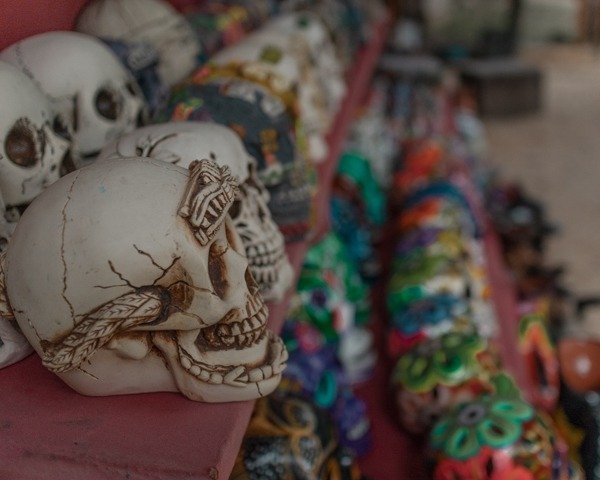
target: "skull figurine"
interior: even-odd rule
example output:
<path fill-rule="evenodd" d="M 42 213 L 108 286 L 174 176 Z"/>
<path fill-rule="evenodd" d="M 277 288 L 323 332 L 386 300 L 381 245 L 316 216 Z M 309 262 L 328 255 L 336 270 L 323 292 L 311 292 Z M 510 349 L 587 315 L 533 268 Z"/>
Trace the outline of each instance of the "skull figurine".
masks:
<path fill-rule="evenodd" d="M 306 156 L 315 163 L 324 160 L 328 150 L 324 135 L 333 120 L 328 112 L 325 91 L 318 83 L 315 70 L 310 63 L 310 48 L 303 37 L 290 37 L 289 32 L 283 32 L 278 29 L 269 29 L 267 24 L 264 28 L 246 37 L 244 41 L 223 50 L 211 58 L 211 64 L 217 67 L 217 74 L 223 75 L 223 70 L 219 71 L 219 67 L 226 67 L 237 66 L 237 74 L 243 78 L 255 81 L 259 79 L 271 79 L 270 86 L 272 93 L 285 97 L 292 93 L 296 98 L 299 125 L 301 125 L 298 134 L 306 136 Z"/>
<path fill-rule="evenodd" d="M 39 34 L 12 45 L 0 53 L 0 59 L 16 66 L 36 83 L 44 93 L 48 95 L 65 122 L 73 130 L 74 148 L 82 160 L 93 160 L 105 143 L 116 138 L 122 133 L 133 130 L 144 118 L 146 108 L 144 99 L 137 83 L 107 46 L 95 38 L 75 32 L 55 32 Z"/>
<path fill-rule="evenodd" d="M 4 271 L 5 251 L 0 252 L 0 368 L 8 366 L 21 360 L 33 352 L 33 349 L 27 340 L 21 333 L 16 323 L 13 312 L 6 299 Z"/>
<path fill-rule="evenodd" d="M 161 0 L 92 0 L 79 14 L 76 27 L 78 31 L 99 37 L 130 42 L 141 42 L 148 43 L 157 50 L 160 58 L 159 75 L 166 85 L 171 86 L 183 80 L 195 67 L 201 50 L 200 45 L 189 23 L 168 2 Z"/>
<path fill-rule="evenodd" d="M 266 328 L 267 310 L 249 269 L 243 246 L 227 212 L 235 200 L 236 183 L 228 168 L 207 160 L 195 161 L 188 170 L 153 159 L 134 158 L 102 161 L 67 175 L 44 192 L 23 214 L 6 253 L 5 276 L 7 301 L 20 327 L 47 367 L 82 395 L 106 395 L 176 390 L 195 401 L 218 402 L 249 400 L 271 393 L 278 384 L 288 355 L 281 339 Z"/>
<path fill-rule="evenodd" d="M 58 180 L 62 170 L 71 164 L 70 153 L 71 142 L 68 131 L 59 117 L 54 114 L 49 101 L 30 78 L 8 63 L 0 62 L 0 189 L 5 206 L 10 209 L 15 207 L 24 208 L 47 186 Z"/>
<path fill-rule="evenodd" d="M 256 160 L 258 176 L 268 189 L 270 196 L 269 205 L 273 218 L 281 230 L 287 243 L 304 238 L 308 231 L 312 188 L 309 179 L 309 165 L 298 153 L 292 129 L 292 120 L 286 112 L 286 108 L 280 99 L 270 94 L 261 86 L 245 80 L 233 78 L 221 78 L 200 84 L 189 84 L 173 91 L 167 108 L 163 115 L 165 119 L 176 120 L 211 121 L 228 126 L 238 134 L 250 156 Z"/>
<path fill-rule="evenodd" d="M 176 122 L 143 127 L 106 146 L 100 154 L 99 159 L 121 158 L 133 156 L 149 157 L 165 161 L 186 168 L 197 158 L 211 158 L 220 165 L 229 167 L 239 184 L 235 202 L 229 212 L 235 227 L 243 242 L 250 265 L 250 270 L 258 284 L 265 299 L 279 301 L 291 285 L 293 278 L 293 272 L 286 255 L 284 239 L 277 226 L 273 221 L 267 205 L 269 195 L 256 173 L 255 161 L 247 154 L 239 137 L 229 128 L 214 123 L 202 122 Z"/>
<path fill-rule="evenodd" d="M 306 42 L 310 52 L 311 62 L 317 73 L 319 83 L 325 90 L 329 109 L 334 114 L 341 102 L 346 91 L 343 68 L 337 57 L 332 40 L 325 26 L 315 13 L 308 11 L 300 11 L 281 14 L 275 18 L 268 24 L 268 28 L 284 32 L 293 39 L 301 38 Z"/>

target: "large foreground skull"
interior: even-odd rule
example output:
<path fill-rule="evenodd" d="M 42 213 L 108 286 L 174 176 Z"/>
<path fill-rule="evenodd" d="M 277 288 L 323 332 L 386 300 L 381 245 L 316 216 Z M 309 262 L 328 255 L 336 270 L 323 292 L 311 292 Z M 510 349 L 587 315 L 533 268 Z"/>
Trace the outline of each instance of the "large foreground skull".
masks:
<path fill-rule="evenodd" d="M 99 159 L 121 158 L 134 156 L 149 157 L 165 161 L 186 168 L 196 159 L 212 159 L 222 166 L 228 166 L 239 185 L 235 200 L 230 212 L 235 228 L 242 240 L 250 265 L 250 270 L 266 300 L 280 300 L 291 285 L 293 278 L 293 272 L 286 255 L 284 239 L 277 226 L 272 219 L 267 204 L 270 195 L 256 174 L 256 162 L 247 154 L 239 137 L 229 128 L 214 123 L 202 122 L 177 122 L 143 127 L 106 146 L 100 154 Z"/>
<path fill-rule="evenodd" d="M 11 65 L 0 61 L 0 190 L 6 207 L 23 207 L 30 203 L 45 187 L 58 180 L 63 166 L 71 163 L 70 156 L 71 139 L 68 132 L 61 120 L 53 111 L 49 101 L 30 78 Z"/>
<path fill-rule="evenodd" d="M 123 133 L 133 130 L 143 119 L 146 107 L 139 86 L 107 46 L 95 38 L 75 32 L 58 32 L 54 31 L 32 36 L 7 48 L 0 53 L 0 59 L 16 66 L 36 83 L 43 92 L 51 98 L 54 107 L 73 130 L 76 152 L 84 159 L 93 160 L 105 143 L 114 139 Z"/>
<path fill-rule="evenodd" d="M 189 170 L 152 159 L 134 158 L 99 162 L 63 177 L 31 204 L 20 220 L 7 251 L 5 270 L 7 299 L 22 330 L 43 360 L 43 364 L 81 394 L 102 395 L 178 390 L 193 401 L 220 402 L 253 399 L 270 393 L 277 385 L 288 355 L 281 340 L 266 328 L 267 311 L 249 270 L 242 244 L 227 213 L 235 198 L 236 185 L 228 169 L 205 159 L 191 165 Z"/>
<path fill-rule="evenodd" d="M 200 44 L 188 22 L 168 2 L 161 0 L 93 0 L 82 10 L 77 21 L 77 30 L 94 36 L 131 42 L 146 42 L 158 51 L 160 59 L 159 74 L 164 83 L 170 86 L 184 79 L 195 68 L 200 50 Z"/>

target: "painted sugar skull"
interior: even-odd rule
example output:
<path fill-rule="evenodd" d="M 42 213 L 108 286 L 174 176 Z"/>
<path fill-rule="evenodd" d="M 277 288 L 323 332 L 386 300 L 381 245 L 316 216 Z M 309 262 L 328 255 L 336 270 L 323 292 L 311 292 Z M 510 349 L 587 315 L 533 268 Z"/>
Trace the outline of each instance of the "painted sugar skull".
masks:
<path fill-rule="evenodd" d="M 60 116 L 55 114 L 48 100 L 32 80 L 12 65 L 0 61 L 0 190 L 6 207 L 25 207 L 49 185 L 56 181 L 72 164 L 70 154 L 71 142 L 69 130 L 65 126 Z"/>
<path fill-rule="evenodd" d="M 534 408 L 516 396 L 483 395 L 479 398 L 459 405 L 440 419 L 433 428 L 430 435 L 430 441 L 433 456 L 436 461 L 434 476 L 435 480 L 457 479 L 474 480 L 514 478 L 533 480 L 564 480 L 581 478 L 576 471 L 572 469 L 564 455 L 565 449 L 562 441 L 557 435 L 550 420 L 544 415 L 536 412 Z"/>
<path fill-rule="evenodd" d="M 408 431 L 419 434 L 427 432 L 438 418 L 455 405 L 473 399 L 485 392 L 493 392 L 492 377 L 497 370 L 497 361 L 487 342 L 472 332 L 450 332 L 435 338 L 425 339 L 414 346 L 399 359 L 394 370 L 393 381 L 396 391 L 396 397 L 401 423 Z"/>
<path fill-rule="evenodd" d="M 290 286 L 293 279 L 293 272 L 286 255 L 284 239 L 277 226 L 273 221 L 268 206 L 269 194 L 256 173 L 256 161 L 247 154 L 237 135 L 228 128 L 214 123 L 202 122 L 178 122 L 148 126 L 136 130 L 105 147 L 99 156 L 99 159 L 121 158 L 135 156 L 155 158 L 186 168 L 197 159 L 212 159 L 222 166 L 228 166 L 239 185 L 234 202 L 229 212 L 236 230 L 242 239 L 250 265 L 250 270 L 266 300 L 280 300 Z"/>
<path fill-rule="evenodd" d="M 273 19 L 269 24 L 269 28 L 285 33 L 293 39 L 302 38 L 308 46 L 312 67 L 316 70 L 320 85 L 325 89 L 329 112 L 336 111 L 346 91 L 343 67 L 339 61 L 330 35 L 323 23 L 315 13 L 308 11 L 300 11 L 281 14 Z"/>
<path fill-rule="evenodd" d="M 306 41 L 301 37 L 291 37 L 288 32 L 283 32 L 267 24 L 260 30 L 245 38 L 244 41 L 223 50 L 211 58 L 211 65 L 216 66 L 218 75 L 228 74 L 228 69 L 236 70 L 234 74 L 246 79 L 264 84 L 273 94 L 292 104 L 292 108 L 298 115 L 297 121 L 301 127 L 298 134 L 306 137 L 306 145 L 300 144 L 300 148 L 305 148 L 305 153 L 310 160 L 316 162 L 323 161 L 328 151 L 324 136 L 332 121 L 332 116 L 328 111 L 325 90 L 319 85 L 315 70 L 310 63 L 310 50 Z"/>
<path fill-rule="evenodd" d="M 158 71 L 162 80 L 166 85 L 171 86 L 183 80 L 195 68 L 201 47 L 191 27 L 184 17 L 175 10 L 168 2 L 161 0 L 93 0 L 81 11 L 77 20 L 77 30 L 87 34 L 109 39 L 122 40 L 128 42 L 141 42 L 148 43 L 157 50 L 160 60 Z"/>
<path fill-rule="evenodd" d="M 232 480 L 273 480 L 287 478 L 306 480 L 359 480 L 361 476 L 351 456 L 340 454 L 331 420 L 326 413 L 304 398 L 277 390 L 276 394 L 259 400 L 256 405 L 230 478 Z"/>
<path fill-rule="evenodd" d="M 75 32 L 47 32 L 28 38 L 9 47 L 0 53 L 0 59 L 13 64 L 31 78 L 52 101 L 54 107 L 73 131 L 74 145 L 78 156 L 83 160 L 94 160 L 104 144 L 133 129 L 143 120 L 146 108 L 144 98 L 136 82 L 106 45 L 92 37 Z"/>
<path fill-rule="evenodd" d="M 257 172 L 270 194 L 269 206 L 274 220 L 280 228 L 286 240 L 291 241 L 303 238 L 307 234 L 311 197 L 311 187 L 307 177 L 307 163 L 297 154 L 293 133 L 292 122 L 283 103 L 260 86 L 247 81 L 232 78 L 228 79 L 224 78 L 199 85 L 187 85 L 175 91 L 172 96 L 164 116 L 173 120 L 213 121 L 229 127 L 239 135 L 247 151 L 257 162 Z"/>
<path fill-rule="evenodd" d="M 47 367 L 78 392 L 92 396 L 157 391 L 179 391 L 191 400 L 213 402 L 248 400 L 268 394 L 277 386 L 288 355 L 281 339 L 266 329 L 267 310 L 249 270 L 242 243 L 227 213 L 235 199 L 236 183 L 228 169 L 206 159 L 192 164 L 188 170 L 152 159 L 135 158 L 103 161 L 63 177 L 34 202 L 23 215 L 7 251 L 5 269 L 7 299 L 19 325 Z"/>

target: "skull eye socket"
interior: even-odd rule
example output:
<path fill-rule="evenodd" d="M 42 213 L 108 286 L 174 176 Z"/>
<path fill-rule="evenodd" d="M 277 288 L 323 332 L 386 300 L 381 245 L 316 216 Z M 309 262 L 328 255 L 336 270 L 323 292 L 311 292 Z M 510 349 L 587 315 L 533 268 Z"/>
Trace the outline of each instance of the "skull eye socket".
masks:
<path fill-rule="evenodd" d="M 96 94 L 94 102 L 97 112 L 106 119 L 114 121 L 118 118 L 121 112 L 122 104 L 122 100 L 117 93 L 107 88 L 101 88 Z"/>
<path fill-rule="evenodd" d="M 54 119 L 52 124 L 52 128 L 55 133 L 61 137 L 65 139 L 70 141 L 72 138 L 70 131 L 65 122 L 61 116 L 57 115 Z"/>
<path fill-rule="evenodd" d="M 4 148 L 9 159 L 18 166 L 29 168 L 35 166 L 38 161 L 39 155 L 36 146 L 36 132 L 32 125 L 25 119 L 21 119 L 12 127 L 5 139 Z"/>

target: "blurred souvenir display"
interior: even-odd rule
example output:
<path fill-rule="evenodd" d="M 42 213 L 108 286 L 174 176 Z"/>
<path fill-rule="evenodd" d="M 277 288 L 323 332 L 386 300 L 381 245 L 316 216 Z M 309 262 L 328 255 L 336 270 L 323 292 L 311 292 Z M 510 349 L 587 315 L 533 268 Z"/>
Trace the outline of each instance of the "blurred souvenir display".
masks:
<path fill-rule="evenodd" d="M 71 9 L 73 23 L 20 39 L 0 52 L 0 371 L 0 443 L 0 470 L 8 479 L 80 478 L 286 480 L 434 479 L 439 480 L 578 480 L 600 468 L 600 368 L 600 340 L 584 328 L 598 299 L 580 300 L 577 314 L 568 309 L 577 299 L 561 285 L 561 268 L 545 264 L 546 239 L 556 231 L 541 205 L 518 186 L 502 184 L 487 166 L 485 133 L 470 96 L 445 76 L 442 62 L 411 76 L 405 57 L 390 50 L 378 64 L 393 18 L 381 1 L 364 0 L 88 0 Z M 475 26 L 457 34 L 452 22 L 466 11 L 424 3 L 441 14 L 430 39 L 449 34 L 459 45 L 471 45 L 474 29 L 505 17 L 497 3 Z M 424 44 L 425 38 L 404 28 L 402 45 Z"/>

